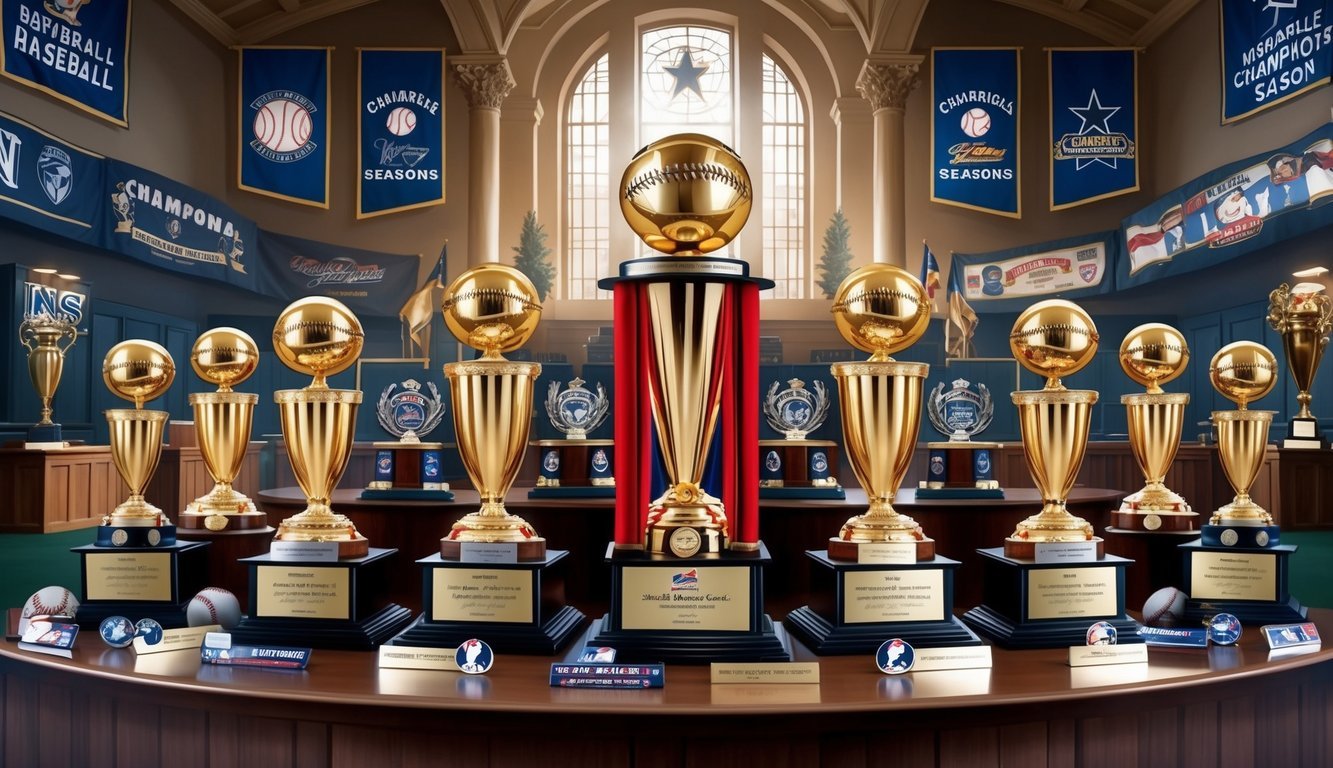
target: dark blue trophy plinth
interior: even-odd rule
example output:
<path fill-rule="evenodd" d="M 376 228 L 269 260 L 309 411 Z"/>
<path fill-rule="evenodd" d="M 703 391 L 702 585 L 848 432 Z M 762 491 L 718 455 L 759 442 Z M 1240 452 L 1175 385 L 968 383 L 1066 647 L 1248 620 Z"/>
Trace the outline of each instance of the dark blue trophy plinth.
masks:
<path fill-rule="evenodd" d="M 145 618 L 152 618 L 165 628 L 186 627 L 186 607 L 195 594 L 206 585 L 208 542 L 176 542 L 155 546 L 102 546 L 90 544 L 71 549 L 80 557 L 82 602 L 76 618 L 83 629 L 97 629 L 102 620 L 109 616 L 120 615 L 135 621 Z M 140 531 L 156 530 L 142 527 Z"/>
<path fill-rule="evenodd" d="M 1184 557 L 1183 589 L 1189 597 L 1186 602 L 1185 615 L 1190 618 L 1208 618 L 1218 613 L 1231 613 L 1246 624 L 1282 623 L 1304 621 L 1308 610 L 1289 592 L 1288 559 L 1298 548 L 1294 545 L 1271 545 L 1267 547 L 1244 546 L 1238 543 L 1231 546 L 1210 546 L 1204 539 L 1179 545 Z M 1241 526 L 1216 526 L 1241 531 Z M 1252 534 L 1244 540 L 1253 540 Z"/>
<path fill-rule="evenodd" d="M 25 441 L 25 447 L 40 447 L 50 445 L 63 445 L 62 430 L 61 424 L 55 423 L 34 425 L 28 428 Z"/>

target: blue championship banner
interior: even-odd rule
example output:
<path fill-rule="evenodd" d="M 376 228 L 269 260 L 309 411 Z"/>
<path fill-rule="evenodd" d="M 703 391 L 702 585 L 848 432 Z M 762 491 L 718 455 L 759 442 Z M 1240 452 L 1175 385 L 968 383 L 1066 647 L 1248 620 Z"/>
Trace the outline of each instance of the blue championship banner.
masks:
<path fill-rule="evenodd" d="M 58 235 L 101 247 L 104 241 L 103 157 L 67 143 L 19 119 L 0 113 L 0 215 Z"/>
<path fill-rule="evenodd" d="M 278 48 L 248 47 L 240 49 L 239 148 L 238 186 L 242 189 L 299 203 L 328 208 L 328 184 L 330 124 L 328 110 L 330 48 Z"/>
<path fill-rule="evenodd" d="M 1333 123 L 1328 123 L 1306 136 L 1286 146 L 1224 166 L 1177 189 L 1121 222 L 1128 266 L 1117 273 L 1117 289 L 1211 266 L 1269 245 L 1333 223 Z"/>
<path fill-rule="evenodd" d="M 357 218 L 363 218 L 444 203 L 444 109 L 443 105 L 444 53 L 442 49 L 393 50 L 389 49 L 360 49 L 359 55 L 358 102 L 360 109 L 358 143 L 360 150 L 360 172 L 357 188 Z"/>
<path fill-rule="evenodd" d="M 120 126 L 127 126 L 128 78 L 130 35 L 131 0 L 103 0 L 93 3 L 88 0 L 0 0 L 0 26 L 4 31 L 4 41 L 0 51 L 0 73 L 52 95 Z"/>
<path fill-rule="evenodd" d="M 1135 49 L 1052 49 L 1048 51 L 1051 164 L 1050 210 L 1059 210 L 1136 191 L 1139 187 L 1137 152 L 1137 84 L 1136 53 Z"/>
<path fill-rule="evenodd" d="M 1018 311 L 1030 305 L 1033 299 L 1054 296 L 1071 299 L 1107 293 L 1113 289 L 1112 269 L 1118 260 L 1118 231 L 1103 232 L 986 253 L 974 254 L 954 253 L 951 280 L 958 276 L 963 297 L 976 312 Z"/>
<path fill-rule="evenodd" d="M 1333 3 L 1328 0 L 1221 0 L 1222 120 L 1224 124 L 1250 116 L 1329 82 L 1333 72 Z"/>
<path fill-rule="evenodd" d="M 389 254 L 323 243 L 261 230 L 259 237 L 260 291 L 269 295 L 292 299 L 315 295 L 336 298 L 358 314 L 394 316 L 416 289 L 420 260 L 419 255 Z"/>
<path fill-rule="evenodd" d="M 1019 50 L 1014 48 L 985 48 L 979 49 L 932 48 L 931 83 L 932 103 L 931 140 L 932 154 L 931 201 L 1017 218 L 1021 217 L 1019 171 Z"/>
<path fill-rule="evenodd" d="M 110 213 L 104 216 L 107 248 L 147 264 L 200 278 L 215 280 L 252 291 L 259 290 L 253 263 L 257 260 L 246 252 L 257 244 L 258 230 L 253 222 L 209 195 L 142 168 L 108 158 L 105 162 L 104 192 Z"/>

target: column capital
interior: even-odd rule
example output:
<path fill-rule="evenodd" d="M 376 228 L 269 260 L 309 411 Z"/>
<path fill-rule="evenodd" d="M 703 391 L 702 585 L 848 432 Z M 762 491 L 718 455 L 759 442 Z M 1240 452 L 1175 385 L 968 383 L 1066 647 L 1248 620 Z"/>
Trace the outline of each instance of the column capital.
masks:
<path fill-rule="evenodd" d="M 450 61 L 455 80 L 463 91 L 471 108 L 482 108 L 499 109 L 503 101 L 517 85 L 505 57 L 487 57 L 455 56 Z"/>
<path fill-rule="evenodd" d="M 901 110 L 905 108 L 908 95 L 919 82 L 918 74 L 921 56 L 911 56 L 888 59 L 866 59 L 856 81 L 856 88 L 863 98 L 869 102 L 873 110 L 877 111 L 885 108 Z"/>

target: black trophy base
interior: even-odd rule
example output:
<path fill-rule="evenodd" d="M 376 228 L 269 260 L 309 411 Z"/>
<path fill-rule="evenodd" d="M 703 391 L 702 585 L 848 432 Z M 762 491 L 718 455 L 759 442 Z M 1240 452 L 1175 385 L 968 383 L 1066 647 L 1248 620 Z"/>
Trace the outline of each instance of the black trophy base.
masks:
<path fill-rule="evenodd" d="M 595 626 L 588 644 L 613 647 L 617 650 L 616 662 L 704 664 L 715 662 L 786 662 L 792 659 L 790 642 L 781 626 L 764 614 L 758 632 L 723 632 L 656 630 L 614 630 L 612 614 L 607 613 Z"/>
<path fill-rule="evenodd" d="M 1289 421 L 1288 433 L 1282 443 L 1282 449 L 1302 449 L 1311 450 L 1328 449 L 1330 444 L 1319 427 L 1317 419 L 1312 418 L 1293 418 Z"/>
<path fill-rule="evenodd" d="M 770 500 L 846 500 L 845 490 L 840 486 L 776 487 L 769 487 L 759 488 L 759 498 Z"/>
<path fill-rule="evenodd" d="M 1199 540 L 1180 545 L 1179 549 L 1184 554 L 1183 589 L 1191 597 L 1186 600 L 1185 617 L 1192 619 L 1207 619 L 1218 613 L 1229 613 L 1236 616 L 1243 624 L 1286 623 L 1304 621 L 1308 610 L 1290 594 L 1289 573 L 1289 558 L 1298 548 L 1294 545 L 1280 545 L 1261 548 L 1223 547 L 1210 546 Z"/>
<path fill-rule="evenodd" d="M 981 636 L 1002 647 L 1015 649 L 1054 648 L 1086 645 L 1089 626 L 1102 620 L 1116 627 L 1120 644 L 1143 642 L 1137 633 L 1139 625 L 1125 613 L 1125 580 L 1127 567 L 1134 561 L 1112 555 L 1085 562 L 1038 563 L 1034 560 L 1006 557 L 1002 548 L 977 550 L 983 565 L 983 603 L 965 613 L 961 619 Z"/>
<path fill-rule="evenodd" d="M 196 593 L 206 586 L 208 551 L 211 545 L 206 542 L 176 542 L 169 545 L 150 547 L 107 547 L 89 544 L 70 549 L 80 558 L 82 600 L 76 620 L 82 629 L 96 631 L 102 620 L 110 616 L 122 616 L 133 621 L 150 617 L 166 628 L 186 627 L 185 609 Z"/>
<path fill-rule="evenodd" d="M 522 655 L 555 655 L 587 623 L 587 617 L 573 606 L 564 606 L 542 625 L 463 622 L 431 622 L 423 614 L 405 630 L 386 644 L 398 646 L 448 648 L 456 648 L 468 639 L 476 638 L 484 640 L 495 652 Z"/>
<path fill-rule="evenodd" d="M 925 561 L 899 564 L 864 564 L 832 560 L 825 551 L 806 551 L 806 557 L 814 561 L 811 576 L 811 603 L 788 614 L 784 622 L 787 631 L 818 655 L 840 655 L 872 653 L 888 638 L 900 638 L 919 648 L 979 645 L 981 639 L 951 614 L 954 573 L 960 562 L 940 556 Z M 902 589 L 902 597 L 871 598 L 886 594 L 889 586 L 896 595 Z M 909 614 L 916 613 L 913 619 L 884 618 Z"/>
<path fill-rule="evenodd" d="M 1276 525 L 1259 526 L 1237 525 L 1209 524 L 1202 526 L 1200 532 L 1202 545 L 1209 548 L 1238 550 L 1272 549 L 1280 545 L 1280 527 Z"/>
<path fill-rule="evenodd" d="M 616 494 L 616 489 L 614 485 L 606 486 L 561 486 L 541 486 L 530 489 L 527 495 L 529 499 L 567 499 L 590 498 L 614 498 Z"/>
<path fill-rule="evenodd" d="M 24 445 L 25 449 L 48 449 L 64 447 L 61 424 L 56 423 L 41 425 L 33 425 L 27 429 Z"/>
<path fill-rule="evenodd" d="M 372 650 L 397 635 L 412 619 L 412 611 L 396 604 L 390 604 L 359 620 L 340 620 L 262 617 L 248 617 L 232 629 L 233 642 L 254 645 L 279 645 L 341 650 Z"/>
<path fill-rule="evenodd" d="M 76 622 L 83 631 L 96 632 L 102 621 L 111 616 L 122 616 L 133 622 L 143 619 L 152 619 L 157 622 L 165 629 L 188 627 L 187 608 L 193 598 L 193 594 L 181 603 L 166 603 L 154 601 L 127 601 L 84 603 L 80 605 L 77 613 Z"/>
<path fill-rule="evenodd" d="M 99 525 L 97 529 L 95 545 L 106 549 L 160 549 L 170 547 L 176 543 L 176 526 L 168 525 L 141 527 L 135 526 Z"/>

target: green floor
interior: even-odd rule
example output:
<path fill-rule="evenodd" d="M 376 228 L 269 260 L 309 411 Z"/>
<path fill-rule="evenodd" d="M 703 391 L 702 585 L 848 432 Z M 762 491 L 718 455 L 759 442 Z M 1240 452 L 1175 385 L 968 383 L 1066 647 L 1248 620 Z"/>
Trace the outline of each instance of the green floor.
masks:
<path fill-rule="evenodd" d="M 90 543 L 93 538 L 92 528 L 60 534 L 0 534 L 0 607 L 20 606 L 31 593 L 44 586 L 54 584 L 65 585 L 79 595 L 79 565 L 77 556 L 70 552 L 70 548 Z M 1299 549 L 1291 559 L 1290 576 L 1292 593 L 1306 606 L 1333 608 L 1333 542 L 1333 531 L 1282 534 L 1282 543 L 1299 545 Z"/>

